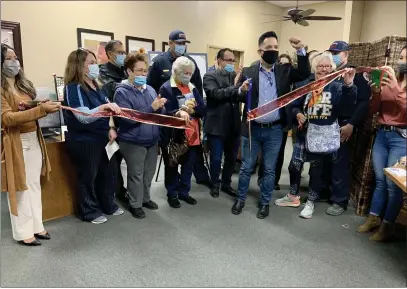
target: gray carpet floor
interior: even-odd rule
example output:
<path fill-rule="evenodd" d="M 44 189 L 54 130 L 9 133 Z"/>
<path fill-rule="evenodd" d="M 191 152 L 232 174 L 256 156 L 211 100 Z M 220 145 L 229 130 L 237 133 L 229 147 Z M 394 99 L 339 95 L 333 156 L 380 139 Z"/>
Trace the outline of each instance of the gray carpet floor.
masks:
<path fill-rule="evenodd" d="M 152 185 L 152 199 L 159 204 L 159 211 L 146 211 L 148 217 L 143 220 L 134 219 L 127 211 L 121 216 L 108 216 L 108 222 L 101 225 L 85 223 L 73 217 L 69 217 L 45 223 L 46 228 L 52 236 L 52 240 L 43 242 L 43 246 L 30 248 L 17 245 L 12 239 L 10 222 L 6 198 L 2 193 L 1 234 L 1 287 L 8 287 L 406 287 L 406 228 L 400 228 L 395 242 L 384 244 L 369 242 L 368 235 L 356 233 L 356 229 L 364 219 L 356 216 L 351 207 L 343 216 L 333 217 L 324 214 L 327 203 L 317 203 L 315 215 L 310 221 L 298 218 L 300 209 L 271 206 L 270 216 L 262 221 L 256 218 L 258 193 L 257 178 L 253 175 L 249 196 L 243 213 L 237 217 L 231 214 L 232 198 L 223 193 L 217 200 L 211 198 L 206 187 L 193 184 L 191 195 L 199 201 L 195 207 L 182 203 L 181 209 L 172 209 L 167 205 L 162 173 L 158 182 Z M 281 180 L 282 190 L 274 193 L 272 198 L 280 197 L 288 192 L 288 174 L 287 167 L 291 153 L 291 146 L 287 145 L 286 157 Z M 307 168 L 304 172 L 303 185 L 308 183 Z M 233 178 L 233 186 L 237 186 L 237 174 Z"/>

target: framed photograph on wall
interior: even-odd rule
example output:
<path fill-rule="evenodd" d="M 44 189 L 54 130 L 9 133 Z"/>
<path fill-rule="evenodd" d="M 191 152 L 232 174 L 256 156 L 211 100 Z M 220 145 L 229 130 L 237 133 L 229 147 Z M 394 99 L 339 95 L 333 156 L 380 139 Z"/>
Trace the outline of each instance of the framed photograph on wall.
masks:
<path fill-rule="evenodd" d="M 23 67 L 23 62 L 22 47 L 21 36 L 20 23 L 15 22 L 5 21 L 1 20 L 1 42 L 2 44 L 6 44 L 13 48 L 15 51 L 20 63 L 21 67 Z"/>
<path fill-rule="evenodd" d="M 169 49 L 169 47 L 168 42 L 162 42 L 162 51 L 165 52 Z"/>
<path fill-rule="evenodd" d="M 105 50 L 105 46 L 109 41 L 114 39 L 114 33 L 81 28 L 77 28 L 77 38 L 78 48 L 85 48 L 95 53 L 99 65 L 108 62 Z"/>
<path fill-rule="evenodd" d="M 135 52 L 142 48 L 146 51 L 146 53 L 150 52 L 155 50 L 155 40 L 151 39 L 136 37 L 130 36 L 126 36 L 126 49 L 127 53 Z"/>

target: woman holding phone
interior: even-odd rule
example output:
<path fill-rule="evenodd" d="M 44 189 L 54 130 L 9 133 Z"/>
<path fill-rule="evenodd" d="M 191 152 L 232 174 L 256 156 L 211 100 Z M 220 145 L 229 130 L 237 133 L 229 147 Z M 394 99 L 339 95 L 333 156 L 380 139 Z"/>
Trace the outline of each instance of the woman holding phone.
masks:
<path fill-rule="evenodd" d="M 77 213 L 82 220 L 98 224 L 104 223 L 108 219 L 103 215 L 121 215 L 124 211 L 117 206 L 114 199 L 115 195 L 114 166 L 113 160 L 109 160 L 105 148 L 109 141 L 115 140 L 117 136 L 114 126 L 110 127 L 109 118 L 92 117 L 69 111 L 64 111 L 64 116 L 67 126 L 66 141 L 67 149 L 76 167 L 78 178 L 78 185 L 77 202 L 78 208 Z M 64 104 L 81 112 L 91 114 L 96 112 L 109 111 L 120 113 L 120 108 L 114 103 L 110 103 L 96 82 L 99 72 L 95 54 L 87 49 L 80 48 L 69 53 L 64 78 L 65 83 L 64 96 Z"/>
<path fill-rule="evenodd" d="M 13 234 L 13 238 L 23 245 L 30 246 L 42 245 L 39 239 L 46 240 L 50 239 L 49 233 L 44 229 L 42 219 L 42 209 L 40 175 L 48 175 L 50 171 L 50 166 L 47 155 L 44 140 L 38 125 L 37 120 L 51 113 L 57 112 L 61 106 L 57 103 L 45 102 L 33 107 L 27 105 L 36 98 L 36 92 L 32 83 L 25 76 L 15 53 L 14 49 L 5 44 L 1 44 L 1 93 L 2 99 L 1 103 L 2 141 L 2 191 L 8 192 L 8 201 Z"/>
<path fill-rule="evenodd" d="M 373 196 L 371 206 L 370 213 L 365 223 L 358 228 L 358 232 L 365 233 L 369 232 L 378 227 L 380 229 L 369 238 L 372 241 L 385 241 L 390 239 L 394 232 L 394 224 L 403 204 L 403 192 L 398 186 L 384 175 L 384 168 L 392 166 L 397 163 L 399 159 L 406 155 L 407 148 L 406 143 L 407 123 L 406 102 L 406 47 L 405 45 L 400 54 L 399 60 L 397 64 L 397 74 L 393 74 L 391 68 L 381 82 L 381 87 L 377 87 L 373 82 L 371 85 L 373 94 L 370 105 L 370 110 L 371 114 L 378 113 L 378 128 L 373 149 L 373 165 L 376 181 L 376 187 Z"/>

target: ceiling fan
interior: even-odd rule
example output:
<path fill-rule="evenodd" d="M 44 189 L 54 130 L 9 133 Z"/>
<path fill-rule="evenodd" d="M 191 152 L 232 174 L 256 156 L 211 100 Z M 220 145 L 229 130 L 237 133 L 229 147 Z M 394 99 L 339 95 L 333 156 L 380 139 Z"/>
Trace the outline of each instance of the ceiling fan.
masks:
<path fill-rule="evenodd" d="M 323 16 L 310 16 L 316 11 L 313 9 L 308 9 L 306 10 L 298 9 L 298 3 L 299 1 L 297 0 L 296 8 L 288 10 L 288 16 L 283 16 L 284 19 L 265 22 L 263 23 L 267 23 L 283 21 L 288 21 L 290 20 L 297 24 L 304 26 L 309 26 L 309 24 L 307 20 L 339 20 L 343 19 L 341 17 Z M 275 16 L 281 17 L 280 15 L 264 14 L 262 12 L 262 15 Z"/>

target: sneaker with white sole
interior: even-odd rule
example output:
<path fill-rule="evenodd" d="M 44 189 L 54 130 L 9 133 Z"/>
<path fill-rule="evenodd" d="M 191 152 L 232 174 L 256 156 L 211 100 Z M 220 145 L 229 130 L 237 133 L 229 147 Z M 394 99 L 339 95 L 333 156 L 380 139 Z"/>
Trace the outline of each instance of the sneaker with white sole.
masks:
<path fill-rule="evenodd" d="M 123 214 L 124 212 L 124 210 L 120 208 L 118 208 L 113 214 L 114 216 L 118 216 Z"/>
<path fill-rule="evenodd" d="M 310 201 L 307 201 L 304 208 L 301 212 L 299 216 L 302 218 L 308 219 L 312 218 L 312 217 L 314 210 L 314 202 Z"/>
<path fill-rule="evenodd" d="M 288 194 L 282 198 L 275 200 L 275 205 L 282 207 L 298 207 L 301 205 L 300 198 L 299 196 L 295 196 Z"/>
<path fill-rule="evenodd" d="M 108 219 L 104 216 L 101 216 L 97 218 L 92 221 L 91 222 L 91 223 L 96 224 L 102 224 L 106 222 L 107 220 Z"/>

